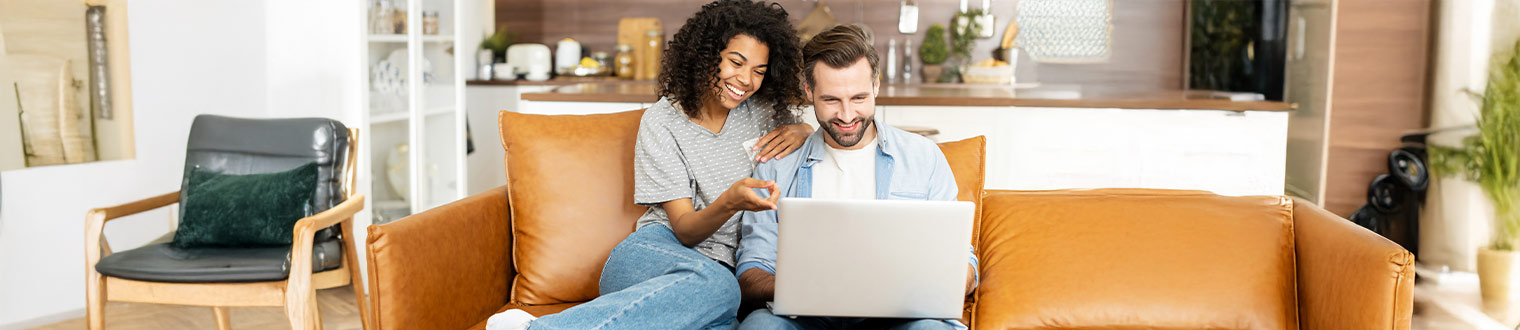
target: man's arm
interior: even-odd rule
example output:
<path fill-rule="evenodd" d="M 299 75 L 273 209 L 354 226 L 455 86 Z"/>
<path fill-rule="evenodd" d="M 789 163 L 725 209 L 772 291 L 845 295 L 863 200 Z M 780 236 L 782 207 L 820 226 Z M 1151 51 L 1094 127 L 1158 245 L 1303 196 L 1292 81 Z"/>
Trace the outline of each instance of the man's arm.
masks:
<path fill-rule="evenodd" d="M 739 254 L 739 264 L 736 270 L 743 301 L 763 303 L 772 300 L 774 295 L 774 281 L 777 229 L 776 211 L 763 211 L 761 212 L 743 212 L 741 219 L 741 237 Z"/>
<path fill-rule="evenodd" d="M 943 154 L 936 148 L 933 153 L 936 159 L 936 165 L 929 178 L 930 182 L 929 199 L 940 201 L 957 201 L 958 189 L 953 172 Z M 966 281 L 966 294 L 970 295 L 979 284 L 978 261 L 975 252 L 975 246 L 968 246 L 969 253 L 968 262 L 968 271 Z"/>
<path fill-rule="evenodd" d="M 738 277 L 738 282 L 741 288 L 742 300 L 748 302 L 764 303 L 773 300 L 775 275 L 762 269 L 756 268 L 750 268 Z"/>
<path fill-rule="evenodd" d="M 776 251 L 778 230 L 777 213 L 773 210 L 755 212 L 749 211 L 741 212 L 740 234 L 741 234 L 739 247 L 736 252 L 738 263 L 736 270 L 743 300 L 747 302 L 757 302 L 761 303 L 772 300 L 774 293 L 774 280 Z M 781 163 L 772 161 L 756 167 L 753 178 L 773 182 L 776 178 L 774 167 Z M 772 191 L 767 190 L 755 192 L 764 198 L 770 198 Z M 782 183 L 777 182 L 775 186 L 777 195 L 781 195 Z"/>

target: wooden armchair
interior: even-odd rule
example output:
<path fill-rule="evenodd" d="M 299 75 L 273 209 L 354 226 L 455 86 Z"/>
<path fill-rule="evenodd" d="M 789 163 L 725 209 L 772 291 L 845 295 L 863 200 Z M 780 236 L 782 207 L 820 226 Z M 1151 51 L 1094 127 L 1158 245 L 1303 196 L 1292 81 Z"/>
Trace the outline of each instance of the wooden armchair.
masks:
<path fill-rule="evenodd" d="M 195 118 L 187 151 L 185 169 L 187 179 L 192 168 L 209 168 L 231 174 L 275 173 L 310 162 L 318 163 L 318 182 L 311 204 L 314 214 L 295 222 L 291 247 L 177 249 L 162 242 L 114 254 L 102 234 L 107 221 L 182 202 L 186 189 L 116 206 L 93 209 L 86 215 L 86 277 L 89 330 L 104 329 L 104 309 L 106 301 L 211 306 L 219 330 L 231 328 L 227 307 L 283 306 L 293 329 L 321 329 L 314 290 L 352 285 L 360 278 L 354 243 L 352 216 L 364 207 L 364 195 L 354 194 L 358 133 L 334 120 L 313 118 L 297 119 L 242 119 L 203 115 Z M 353 288 L 361 316 L 368 328 L 367 310 L 361 287 Z"/>

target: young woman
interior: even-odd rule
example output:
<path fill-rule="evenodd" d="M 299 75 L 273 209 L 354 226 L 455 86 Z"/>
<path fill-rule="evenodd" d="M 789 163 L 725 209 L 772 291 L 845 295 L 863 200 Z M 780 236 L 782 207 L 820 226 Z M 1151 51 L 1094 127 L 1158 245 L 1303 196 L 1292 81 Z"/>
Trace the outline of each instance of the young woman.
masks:
<path fill-rule="evenodd" d="M 799 44 L 785 12 L 778 4 L 740 0 L 719 0 L 703 6 L 671 39 L 664 54 L 658 89 L 662 99 L 645 111 L 640 123 L 635 152 L 635 202 L 650 208 L 637 222 L 637 230 L 613 249 L 602 271 L 599 297 L 587 303 L 537 319 L 518 309 L 495 315 L 487 324 L 490 329 L 650 329 L 735 328 L 740 295 L 733 270 L 738 239 L 738 212 L 775 209 L 775 200 L 760 199 L 753 189 L 775 189 L 775 184 L 748 178 L 757 162 L 785 156 L 798 147 L 813 130 L 800 122 L 793 108 L 801 98 Z"/>

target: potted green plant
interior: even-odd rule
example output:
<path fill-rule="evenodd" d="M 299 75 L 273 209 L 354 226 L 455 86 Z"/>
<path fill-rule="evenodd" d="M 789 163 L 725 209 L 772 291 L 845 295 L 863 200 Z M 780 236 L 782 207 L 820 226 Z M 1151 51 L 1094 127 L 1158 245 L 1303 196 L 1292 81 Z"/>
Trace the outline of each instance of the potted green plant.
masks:
<path fill-rule="evenodd" d="M 945 37 L 946 32 L 944 26 L 940 24 L 932 24 L 927 30 L 927 34 L 924 39 L 918 50 L 920 59 L 923 63 L 921 80 L 926 83 L 937 82 L 942 74 L 943 70 L 943 64 L 948 58 L 948 46 Z"/>
<path fill-rule="evenodd" d="M 1494 206 L 1494 227 L 1490 245 L 1478 251 L 1477 267 L 1485 312 L 1499 320 L 1511 324 L 1520 321 L 1520 309 L 1520 274 L 1515 271 L 1520 265 L 1520 218 L 1520 163 L 1520 55 L 1520 42 L 1509 53 L 1496 56 L 1499 60 L 1492 63 L 1486 88 L 1481 98 L 1480 114 L 1477 122 L 1478 134 L 1465 138 L 1460 148 L 1430 147 L 1433 174 L 1440 175 L 1462 174 L 1468 179 L 1477 182 Z"/>
<path fill-rule="evenodd" d="M 941 78 L 941 82 L 956 82 L 966 66 L 971 62 L 971 54 L 975 46 L 975 41 L 983 29 L 991 27 L 983 27 L 980 18 L 985 15 L 983 9 L 971 9 L 964 12 L 957 13 L 952 19 L 952 29 L 950 30 L 951 42 L 950 52 L 951 56 L 951 73 Z"/>
<path fill-rule="evenodd" d="M 502 26 L 493 34 L 485 38 L 480 45 L 480 49 L 491 50 L 494 62 L 498 63 L 505 62 L 506 51 L 507 47 L 514 43 L 515 39 L 515 34 L 507 30 L 505 26 Z"/>

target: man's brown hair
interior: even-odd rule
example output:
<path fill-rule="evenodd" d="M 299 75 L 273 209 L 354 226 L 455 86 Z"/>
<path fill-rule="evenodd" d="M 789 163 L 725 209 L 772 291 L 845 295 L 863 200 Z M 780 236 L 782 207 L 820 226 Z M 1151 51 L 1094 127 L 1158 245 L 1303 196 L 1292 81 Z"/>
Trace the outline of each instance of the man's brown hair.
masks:
<path fill-rule="evenodd" d="M 879 74 L 878 58 L 872 43 L 872 37 L 866 30 L 854 25 L 838 25 L 814 36 L 802 49 L 803 57 L 803 71 L 807 90 L 813 90 L 816 83 L 814 73 L 815 65 L 820 62 L 829 67 L 838 69 L 847 67 L 863 58 L 867 59 L 874 80 Z"/>

